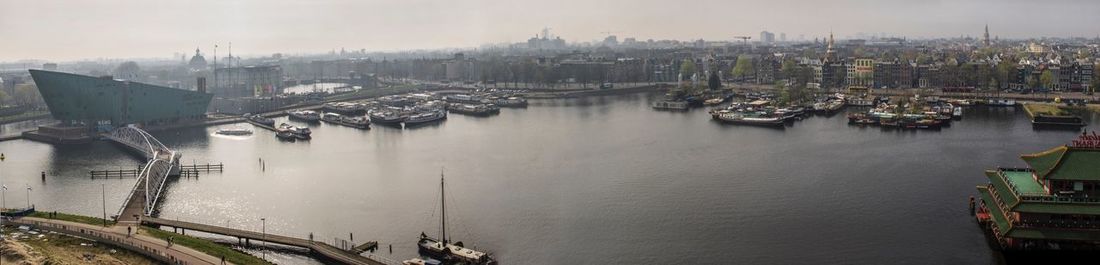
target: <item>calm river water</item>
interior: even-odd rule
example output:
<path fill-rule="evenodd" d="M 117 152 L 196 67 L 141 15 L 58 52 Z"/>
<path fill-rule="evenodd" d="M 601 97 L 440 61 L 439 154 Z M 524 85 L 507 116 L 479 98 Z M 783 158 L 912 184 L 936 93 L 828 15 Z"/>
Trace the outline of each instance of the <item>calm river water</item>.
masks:
<path fill-rule="evenodd" d="M 313 126 L 313 141 L 281 142 L 264 130 L 245 138 L 214 136 L 215 127 L 154 133 L 161 141 L 183 153 L 183 163 L 225 163 L 226 171 L 171 182 L 160 206 L 160 217 L 259 230 L 264 217 L 268 233 L 305 237 L 312 232 L 318 240 L 347 239 L 352 232 L 356 241 L 377 240 L 383 245 L 378 255 L 398 261 L 415 256 L 417 234 L 438 235 L 439 174 L 446 171 L 449 234 L 469 246 L 492 251 L 503 264 L 890 264 L 985 264 L 998 262 L 967 211 L 967 200 L 985 180 L 981 171 L 998 166 L 1023 166 L 1017 155 L 1038 151 L 1069 142 L 1077 132 L 1033 130 L 1021 109 L 969 108 L 964 119 L 940 131 L 892 131 L 848 126 L 843 115 L 810 117 L 783 130 L 717 124 L 701 109 L 685 112 L 657 112 L 648 107 L 658 94 L 632 95 L 532 101 L 528 109 L 504 109 L 500 115 L 484 118 L 453 115 L 441 124 L 411 129 L 379 127 L 364 131 L 324 124 Z M 59 147 L 27 141 L 0 142 L 7 159 L 0 163 L 1 180 L 9 187 L 4 203 L 11 207 L 27 205 L 28 185 L 31 202 L 42 209 L 101 216 L 104 212 L 115 214 L 135 179 L 90 179 L 88 170 L 134 168 L 141 162 L 107 142 L 81 147 Z M 284 253 L 271 255 L 280 263 L 317 263 L 307 258 Z"/>

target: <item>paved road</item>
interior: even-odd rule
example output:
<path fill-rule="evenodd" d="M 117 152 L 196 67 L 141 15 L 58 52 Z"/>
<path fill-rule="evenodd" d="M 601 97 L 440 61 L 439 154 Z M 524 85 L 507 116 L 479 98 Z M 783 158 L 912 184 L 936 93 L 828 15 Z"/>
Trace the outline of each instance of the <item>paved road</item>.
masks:
<path fill-rule="evenodd" d="M 126 226 L 120 225 L 105 227 L 58 220 L 29 217 L 14 218 L 12 222 L 17 224 L 30 225 L 36 228 L 74 236 L 94 239 L 100 242 L 128 249 L 169 264 L 222 264 L 221 257 L 216 257 L 179 245 L 169 246 L 167 242 L 154 237 L 138 234 L 128 237 Z M 135 231 L 139 230 L 134 226 Z"/>

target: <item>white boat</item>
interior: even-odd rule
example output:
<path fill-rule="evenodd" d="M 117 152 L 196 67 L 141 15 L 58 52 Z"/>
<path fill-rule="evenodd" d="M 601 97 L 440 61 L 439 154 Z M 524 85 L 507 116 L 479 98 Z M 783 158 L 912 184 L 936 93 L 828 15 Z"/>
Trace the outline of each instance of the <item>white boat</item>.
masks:
<path fill-rule="evenodd" d="M 963 112 L 962 107 L 958 106 L 955 106 L 952 115 L 954 117 L 961 117 L 963 116 Z"/>
<path fill-rule="evenodd" d="M 408 116 L 403 122 L 405 126 L 409 126 L 427 123 L 442 120 L 447 118 L 447 111 L 440 109 L 436 109 Z"/>
<path fill-rule="evenodd" d="M 298 127 L 285 123 L 281 123 L 277 130 L 280 131 L 287 131 L 291 133 L 294 137 L 298 139 L 305 140 L 311 139 L 311 130 L 307 128 L 302 127 Z"/>
<path fill-rule="evenodd" d="M 288 111 L 287 113 L 290 119 L 292 119 L 307 122 L 318 122 L 320 119 L 320 115 L 317 111 L 309 110 L 300 110 L 298 111 Z"/>

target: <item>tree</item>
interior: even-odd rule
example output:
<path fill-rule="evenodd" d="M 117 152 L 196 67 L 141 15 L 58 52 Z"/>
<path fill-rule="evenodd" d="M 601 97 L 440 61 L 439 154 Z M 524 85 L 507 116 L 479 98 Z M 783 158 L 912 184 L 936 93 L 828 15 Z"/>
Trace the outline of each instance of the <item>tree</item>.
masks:
<path fill-rule="evenodd" d="M 737 59 L 735 66 L 732 70 L 732 74 L 737 77 L 742 78 L 746 75 L 750 73 L 754 73 L 755 71 L 751 56 L 745 55 L 740 55 Z"/>
<path fill-rule="evenodd" d="M 1015 64 L 1005 60 L 998 63 L 996 67 L 996 73 L 994 77 L 999 85 L 996 89 L 1000 89 L 1007 84 L 1011 83 L 1015 74 L 1016 68 Z"/>
<path fill-rule="evenodd" d="M 784 82 L 780 81 L 776 81 L 775 86 L 779 92 L 779 95 L 776 102 L 778 106 L 786 106 L 791 100 L 791 94 Z"/>
<path fill-rule="evenodd" d="M 20 84 L 15 87 L 14 92 L 11 98 L 18 105 L 28 106 L 41 104 L 43 101 L 41 96 L 36 86 L 31 84 Z"/>
<path fill-rule="evenodd" d="M 696 73 L 696 69 L 695 64 L 693 60 L 687 59 L 689 60 L 684 60 L 681 64 L 680 69 L 680 73 L 685 80 L 690 79 L 692 75 Z"/>
<path fill-rule="evenodd" d="M 712 71 L 709 76 L 708 79 L 708 85 L 709 89 L 714 90 L 718 89 L 722 86 L 721 83 L 720 77 L 718 75 L 716 71 Z"/>
<path fill-rule="evenodd" d="M 1040 77 L 1040 81 L 1043 87 L 1048 89 L 1052 88 L 1054 83 L 1054 79 L 1053 72 L 1049 70 L 1044 70 L 1041 75 Z"/>

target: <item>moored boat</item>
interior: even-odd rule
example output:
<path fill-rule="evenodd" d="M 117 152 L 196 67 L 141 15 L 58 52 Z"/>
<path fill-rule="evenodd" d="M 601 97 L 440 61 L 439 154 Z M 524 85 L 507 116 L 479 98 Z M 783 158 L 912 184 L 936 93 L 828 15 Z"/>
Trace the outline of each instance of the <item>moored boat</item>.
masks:
<path fill-rule="evenodd" d="M 427 236 L 424 232 L 421 233 L 417 244 L 419 253 L 423 255 L 449 263 L 456 264 L 487 265 L 497 263 L 490 254 L 465 247 L 461 241 L 452 243 L 449 239 L 446 232 L 446 199 L 445 194 L 444 179 L 441 173 L 441 213 L 440 217 L 441 225 L 440 238 L 438 239 Z"/>
<path fill-rule="evenodd" d="M 494 104 L 501 107 L 524 108 L 528 106 L 528 103 L 526 99 L 520 97 L 516 97 L 512 96 L 514 97 L 503 98 L 493 101 Z"/>
<path fill-rule="evenodd" d="M 712 113 L 713 118 L 726 123 L 748 125 L 776 127 L 784 127 L 784 119 L 780 117 L 769 117 L 755 113 L 736 112 L 727 110 L 721 110 Z"/>
<path fill-rule="evenodd" d="M 435 109 L 411 115 L 403 122 L 405 126 L 412 126 L 434 122 L 439 121 L 446 119 L 447 115 L 447 111 L 442 109 Z"/>
<path fill-rule="evenodd" d="M 248 129 L 242 128 L 230 128 L 226 129 L 220 129 L 215 132 L 217 134 L 223 135 L 238 136 L 242 136 L 249 135 L 253 134 L 253 131 Z"/>
<path fill-rule="evenodd" d="M 302 140 L 306 140 L 311 139 L 311 130 L 307 128 L 301 127 L 297 127 L 286 123 L 283 123 L 277 128 L 277 132 L 282 131 L 287 131 L 291 133 L 295 138 Z"/>
<path fill-rule="evenodd" d="M 665 100 L 660 100 L 652 103 L 652 108 L 659 110 L 688 110 L 689 103 L 685 101 Z"/>
<path fill-rule="evenodd" d="M 245 114 L 244 116 L 247 121 L 251 123 L 261 125 L 263 126 L 274 127 L 275 123 L 274 119 L 264 117 L 258 114 L 252 115 L 254 114 Z"/>
<path fill-rule="evenodd" d="M 374 109 L 368 112 L 368 116 L 371 122 L 379 125 L 400 126 L 407 118 L 407 116 L 401 114 L 397 109 L 387 108 L 381 108 L 377 109 Z"/>
<path fill-rule="evenodd" d="M 447 105 L 447 110 L 451 112 L 468 115 L 481 116 L 486 116 L 499 113 L 499 108 L 492 104 L 472 104 L 452 103 Z"/>
<path fill-rule="evenodd" d="M 294 120 L 312 123 L 320 122 L 320 115 L 317 111 L 309 110 L 298 110 L 296 111 L 287 111 L 289 119 Z"/>

